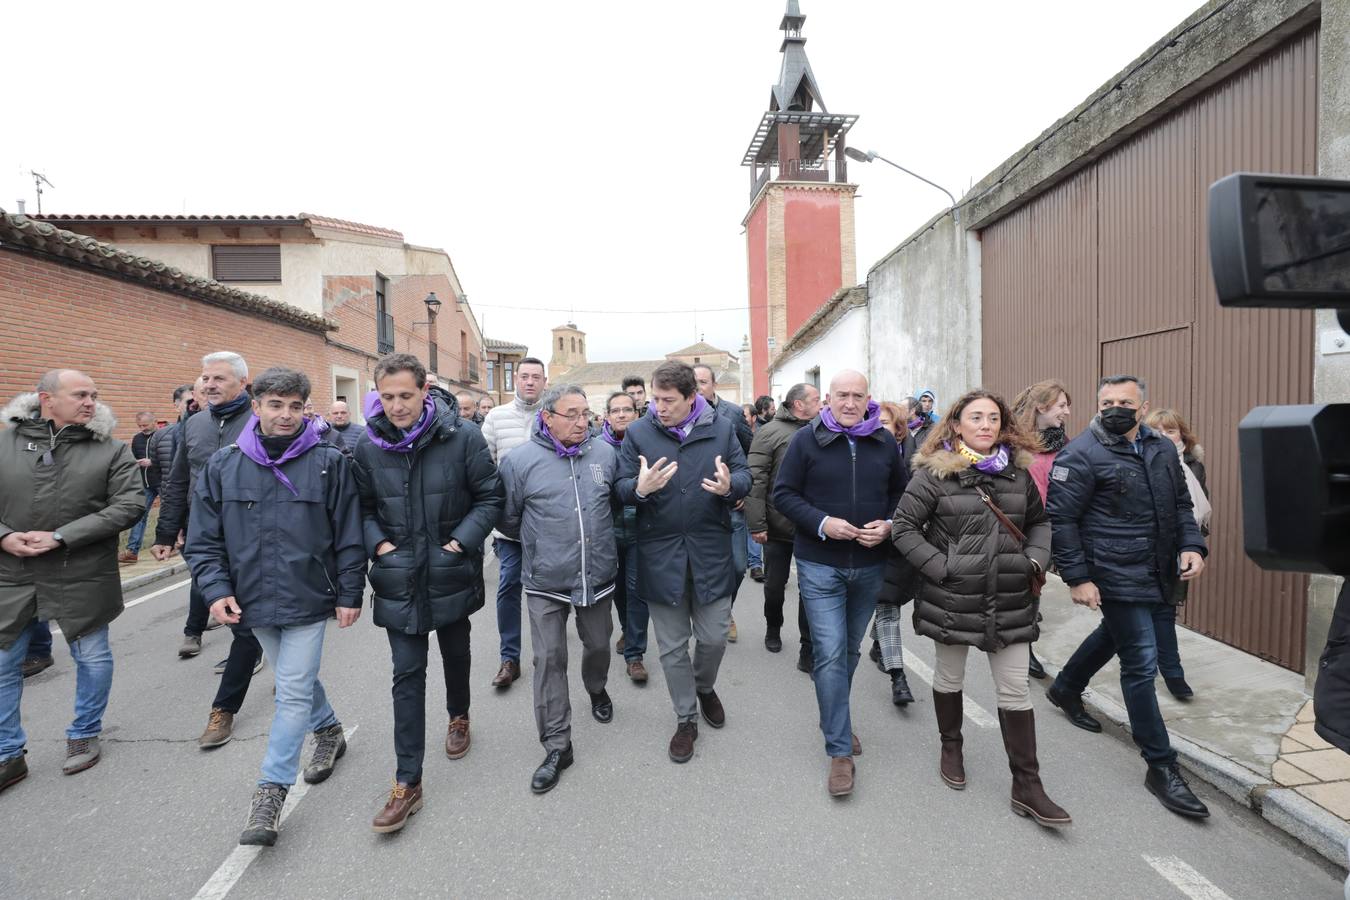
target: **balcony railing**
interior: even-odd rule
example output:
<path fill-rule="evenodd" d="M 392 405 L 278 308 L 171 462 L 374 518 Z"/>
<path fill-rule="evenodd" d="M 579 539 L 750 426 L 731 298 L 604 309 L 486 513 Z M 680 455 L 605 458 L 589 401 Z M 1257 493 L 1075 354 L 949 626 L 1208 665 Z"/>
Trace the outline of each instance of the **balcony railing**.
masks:
<path fill-rule="evenodd" d="M 393 316 L 387 313 L 377 313 L 377 351 L 381 356 L 395 351 L 395 330 Z"/>

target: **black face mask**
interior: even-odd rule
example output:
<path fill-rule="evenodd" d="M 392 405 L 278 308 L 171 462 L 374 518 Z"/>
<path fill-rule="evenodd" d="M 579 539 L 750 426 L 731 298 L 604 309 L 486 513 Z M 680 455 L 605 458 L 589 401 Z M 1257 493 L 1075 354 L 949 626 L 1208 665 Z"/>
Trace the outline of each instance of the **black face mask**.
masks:
<path fill-rule="evenodd" d="M 1113 406 L 1101 411 L 1099 417 L 1102 425 L 1108 432 L 1118 435 L 1125 435 L 1135 427 L 1136 421 L 1136 410 L 1119 406 Z"/>

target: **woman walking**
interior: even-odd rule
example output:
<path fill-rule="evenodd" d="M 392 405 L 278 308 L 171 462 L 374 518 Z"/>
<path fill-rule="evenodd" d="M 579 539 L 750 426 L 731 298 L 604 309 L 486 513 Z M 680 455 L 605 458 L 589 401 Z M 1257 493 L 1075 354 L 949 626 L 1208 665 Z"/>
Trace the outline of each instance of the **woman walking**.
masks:
<path fill-rule="evenodd" d="M 1055 457 L 1067 442 L 1065 424 L 1071 413 L 1071 397 L 1062 382 L 1052 379 L 1036 383 L 1022 391 L 1014 400 L 1012 412 L 1019 428 L 1023 433 L 1038 436 L 1040 445 L 1028 470 L 1038 489 L 1043 505 L 1047 505 L 1048 480 Z M 1029 645 L 1029 675 L 1037 679 L 1045 679 L 1046 672 Z"/>
<path fill-rule="evenodd" d="M 884 581 L 879 595 L 871 633 L 873 644 L 870 656 L 882 672 L 890 677 L 892 686 L 892 700 L 895 705 L 903 708 L 914 701 L 903 666 L 902 636 L 901 632 L 902 608 L 913 596 L 913 569 L 893 546 L 888 551 Z M 907 466 L 914 457 L 914 443 L 907 426 L 906 410 L 899 404 L 884 402 L 879 405 L 881 424 L 895 436 L 902 459 Z"/>
<path fill-rule="evenodd" d="M 1047 826 L 1068 826 L 1072 818 L 1046 795 L 1039 777 L 1034 718 L 1028 687 L 1028 646 L 1037 636 L 1038 590 L 1050 558 L 1050 524 L 1029 471 L 1038 442 L 1020 430 L 1003 400 L 993 393 L 978 390 L 965 394 L 937 424 L 916 457 L 913 476 L 893 518 L 893 543 L 923 578 L 915 599 L 914 622 L 916 633 L 935 640 L 934 706 L 941 739 L 940 774 L 946 784 L 960 791 L 966 784 L 962 749 L 963 685 L 967 653 L 972 646 L 987 654 L 997 690 L 999 720 L 1012 774 L 1011 804 L 1014 811 Z"/>

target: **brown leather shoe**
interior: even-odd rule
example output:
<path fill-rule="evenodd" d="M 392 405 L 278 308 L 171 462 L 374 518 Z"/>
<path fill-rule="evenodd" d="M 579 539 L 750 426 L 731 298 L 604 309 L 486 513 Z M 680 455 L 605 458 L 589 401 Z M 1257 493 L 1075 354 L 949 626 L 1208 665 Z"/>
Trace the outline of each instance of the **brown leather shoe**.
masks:
<path fill-rule="evenodd" d="M 854 732 L 851 737 L 851 752 L 852 756 L 858 756 L 862 755 L 862 748 L 860 740 Z"/>
<path fill-rule="evenodd" d="M 503 661 L 499 670 L 492 682 L 492 686 L 499 689 L 506 689 L 510 687 L 512 683 L 520 677 L 521 673 L 519 662 L 511 659 Z"/>
<path fill-rule="evenodd" d="M 391 790 L 389 798 L 385 806 L 376 816 L 372 822 L 372 831 L 383 834 L 400 831 L 406 824 L 409 817 L 421 810 L 423 803 L 423 794 L 421 784 L 411 785 L 396 782 Z"/>
<path fill-rule="evenodd" d="M 670 759 L 676 763 L 683 763 L 691 759 L 694 753 L 694 744 L 698 736 L 698 729 L 696 721 L 680 722 L 670 742 L 669 751 Z"/>
<path fill-rule="evenodd" d="M 724 708 L 715 691 L 697 694 L 699 705 L 704 718 L 713 728 L 720 728 L 724 726 L 726 720 Z"/>
<path fill-rule="evenodd" d="M 121 551 L 118 555 L 118 562 L 122 565 L 130 565 L 138 562 L 138 554 L 127 551 Z"/>
<path fill-rule="evenodd" d="M 210 713 L 206 729 L 198 739 L 199 749 L 212 749 L 228 743 L 232 737 L 233 714 L 219 708 L 213 708 Z"/>
<path fill-rule="evenodd" d="M 458 716 L 451 719 L 449 723 L 445 747 L 448 758 L 453 759 L 459 759 L 465 756 L 470 748 L 470 726 L 469 719 L 465 716 Z"/>
<path fill-rule="evenodd" d="M 727 638 L 727 642 L 734 643 L 738 641 L 738 629 L 733 617 L 730 624 Z"/>
<path fill-rule="evenodd" d="M 828 791 L 831 796 L 836 797 L 846 796 L 852 793 L 854 785 L 854 764 L 851 757 L 832 757 L 830 763 L 830 769 L 828 779 Z"/>
<path fill-rule="evenodd" d="M 643 684 L 647 683 L 649 676 L 642 660 L 638 659 L 627 663 L 627 674 L 634 683 L 639 684 Z"/>

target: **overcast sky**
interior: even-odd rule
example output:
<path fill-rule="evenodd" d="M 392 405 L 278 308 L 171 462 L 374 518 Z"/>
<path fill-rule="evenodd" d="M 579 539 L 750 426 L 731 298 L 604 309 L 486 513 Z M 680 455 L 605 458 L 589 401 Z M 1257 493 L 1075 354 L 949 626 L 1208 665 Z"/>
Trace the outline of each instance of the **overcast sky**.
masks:
<path fill-rule="evenodd" d="M 34 199 L 29 169 L 44 172 L 57 187 L 43 197 L 46 213 L 324 214 L 399 229 L 409 242 L 448 249 L 486 334 L 547 351 L 548 329 L 572 317 L 588 335 L 592 361 L 658 357 L 700 337 L 736 352 L 747 329 L 744 218 L 750 175 L 739 163 L 779 76 L 782 0 L 403 3 L 131 3 L 9 3 L 1 15 L 13 77 L 0 116 L 0 206 L 14 212 L 16 198 Z M 881 153 L 960 195 L 1186 17 L 1198 4 L 1184 0 L 1038 0 L 946 3 L 893 0 L 801 0 L 809 56 L 830 112 L 859 114 L 849 144 Z M 859 281 L 880 257 L 947 204 L 945 195 L 887 166 L 850 164 L 850 176 L 862 186 L 856 208 Z"/>

